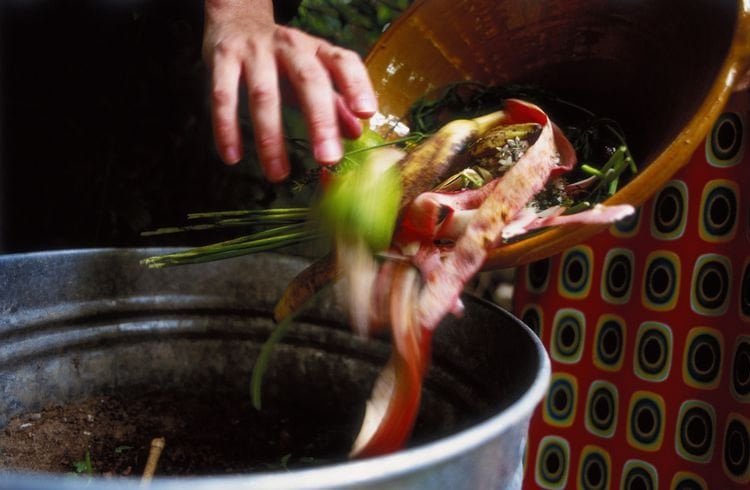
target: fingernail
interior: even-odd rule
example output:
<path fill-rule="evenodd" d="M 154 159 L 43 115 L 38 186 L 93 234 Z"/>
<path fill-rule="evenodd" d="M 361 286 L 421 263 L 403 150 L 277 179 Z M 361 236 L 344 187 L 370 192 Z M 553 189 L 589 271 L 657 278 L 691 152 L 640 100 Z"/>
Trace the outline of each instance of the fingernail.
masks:
<path fill-rule="evenodd" d="M 376 102 L 374 98 L 370 96 L 360 96 L 354 100 L 352 108 L 353 111 L 359 113 L 367 113 L 376 112 L 377 108 Z"/>
<path fill-rule="evenodd" d="M 276 183 L 284 181 L 288 177 L 289 173 L 289 166 L 285 164 L 284 160 L 279 159 L 268 162 L 263 166 L 265 173 L 267 179 L 271 182 Z"/>
<path fill-rule="evenodd" d="M 342 156 L 342 149 L 339 141 L 332 139 L 324 140 L 315 146 L 314 152 L 314 156 L 317 161 L 327 163 L 334 163 L 340 160 Z"/>
<path fill-rule="evenodd" d="M 239 152 L 236 147 L 231 146 L 225 149 L 225 158 L 226 162 L 232 164 L 237 163 L 240 159 Z"/>

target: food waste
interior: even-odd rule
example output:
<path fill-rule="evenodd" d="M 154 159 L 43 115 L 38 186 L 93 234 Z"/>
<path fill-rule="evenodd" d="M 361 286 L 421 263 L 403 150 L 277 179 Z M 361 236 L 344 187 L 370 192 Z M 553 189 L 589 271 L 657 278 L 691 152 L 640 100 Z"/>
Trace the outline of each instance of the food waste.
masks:
<path fill-rule="evenodd" d="M 606 184 L 611 191 L 629 155 L 621 146 L 609 156 L 606 175 L 612 175 L 615 159 L 620 163 L 614 179 L 604 180 L 604 174 L 571 180 L 570 176 L 579 166 L 577 151 L 563 132 L 537 104 L 509 97 L 501 109 L 474 117 L 450 120 L 423 140 L 403 146 L 383 142 L 366 149 L 360 162 L 341 172 L 321 171 L 322 199 L 310 209 L 276 210 L 197 214 L 192 218 L 210 218 L 211 224 L 156 230 L 161 233 L 235 225 L 245 219 L 250 226 L 262 218 L 280 224 L 275 228 L 215 245 L 146 259 L 145 264 L 155 267 L 220 259 L 274 248 L 310 238 L 310 220 L 321 234 L 332 239 L 332 251 L 306 268 L 292 280 L 275 307 L 274 318 L 283 326 L 319 291 L 334 281 L 345 281 L 350 322 L 357 333 L 364 336 L 390 332 L 392 355 L 374 383 L 359 432 L 352 445 L 350 456 L 356 458 L 386 454 L 402 448 L 408 442 L 419 408 L 423 380 L 430 363 L 432 334 L 446 315 L 462 315 L 461 295 L 465 286 L 483 267 L 491 251 L 536 230 L 575 223 L 600 224 L 613 223 L 634 213 L 632 205 L 580 204 L 575 196 Z M 256 389 L 270 349 L 263 349 L 253 375 Z M 296 219 L 307 223 L 288 224 Z"/>
<path fill-rule="evenodd" d="M 419 408 L 422 381 L 430 361 L 431 335 L 446 314 L 460 315 L 463 309 L 460 297 L 465 285 L 480 271 L 490 251 L 509 239 L 538 228 L 574 223 L 610 223 L 630 215 L 635 209 L 628 205 L 607 206 L 600 203 L 577 214 L 565 214 L 566 208 L 560 205 L 538 211 L 531 202 L 547 188 L 565 185 L 557 179 L 576 166 L 576 152 L 562 132 L 537 105 L 510 98 L 501 110 L 475 118 L 453 120 L 409 152 L 389 147 L 372 150 L 361 166 L 328 183 L 328 188 L 318 211 L 335 241 L 335 253 L 314 264 L 294 279 L 275 310 L 278 320 L 291 313 L 327 281 L 338 277 L 347 282 L 349 312 L 354 329 L 364 336 L 389 329 L 393 347 L 391 357 L 375 382 L 362 425 L 351 451 L 353 457 L 373 456 L 399 450 L 408 439 Z"/>

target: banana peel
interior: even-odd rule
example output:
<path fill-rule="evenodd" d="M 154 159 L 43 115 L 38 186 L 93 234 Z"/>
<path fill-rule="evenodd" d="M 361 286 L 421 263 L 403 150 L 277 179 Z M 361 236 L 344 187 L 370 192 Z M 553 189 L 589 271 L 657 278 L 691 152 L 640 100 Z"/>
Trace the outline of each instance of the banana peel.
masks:
<path fill-rule="evenodd" d="M 430 189 L 441 180 L 454 164 L 457 157 L 470 142 L 490 129 L 503 122 L 508 116 L 504 111 L 497 111 L 476 118 L 455 120 L 445 125 L 426 141 L 418 146 L 398 162 L 401 186 L 400 211 L 418 195 Z M 336 261 L 334 252 L 315 262 L 292 279 L 275 306 L 274 313 L 275 320 L 279 321 L 299 308 L 320 289 L 339 277 L 341 271 Z M 349 188 L 350 196 L 357 196 L 357 190 Z M 377 199 L 372 206 L 379 206 Z"/>
<path fill-rule="evenodd" d="M 275 305 L 273 313 L 275 322 L 279 322 L 299 309 L 319 291 L 339 277 L 340 271 L 337 266 L 336 258 L 334 253 L 329 253 L 313 262 L 305 268 L 292 279 Z"/>
<path fill-rule="evenodd" d="M 401 179 L 403 190 L 402 207 L 410 202 L 420 193 L 430 190 L 444 179 L 454 165 L 459 155 L 471 142 L 491 128 L 503 122 L 508 116 L 506 112 L 501 110 L 471 119 L 460 119 L 452 121 L 446 124 L 427 140 L 406 156 L 400 164 L 401 170 Z"/>

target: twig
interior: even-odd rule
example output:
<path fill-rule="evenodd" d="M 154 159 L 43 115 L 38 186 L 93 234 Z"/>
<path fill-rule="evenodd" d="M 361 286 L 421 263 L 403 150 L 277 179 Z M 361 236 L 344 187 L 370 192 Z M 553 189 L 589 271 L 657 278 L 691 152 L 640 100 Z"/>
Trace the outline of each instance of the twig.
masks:
<path fill-rule="evenodd" d="M 154 476 L 161 453 L 165 446 L 165 437 L 159 437 L 152 440 L 147 462 L 141 480 L 141 487 L 147 487 Z"/>

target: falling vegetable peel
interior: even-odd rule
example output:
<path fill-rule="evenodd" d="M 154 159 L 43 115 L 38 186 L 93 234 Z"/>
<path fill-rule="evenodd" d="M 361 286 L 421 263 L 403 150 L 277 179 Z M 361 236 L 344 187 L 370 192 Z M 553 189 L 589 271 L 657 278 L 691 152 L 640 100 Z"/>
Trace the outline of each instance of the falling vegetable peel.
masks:
<path fill-rule="evenodd" d="M 429 366 L 432 332 L 446 314 L 460 315 L 463 307 L 459 297 L 465 285 L 484 265 L 488 255 L 506 240 L 541 227 L 578 223 L 603 224 L 621 219 L 634 211 L 631 205 L 595 206 L 572 215 L 561 201 L 542 210 L 533 208 L 543 189 L 576 164 L 576 152 L 563 134 L 535 104 L 507 98 L 503 110 L 473 118 L 450 121 L 408 153 L 380 144 L 365 152 L 365 160 L 340 175 L 326 172 L 321 180 L 325 190 L 320 204 L 302 215 L 315 220 L 314 234 L 308 225 L 278 210 L 202 214 L 211 221 L 207 227 L 235 226 L 239 222 L 265 221 L 275 228 L 200 249 L 145 259 L 150 267 L 214 260 L 283 246 L 276 236 L 279 232 L 296 240 L 309 239 L 323 230 L 333 237 L 334 251 L 310 265 L 291 281 L 274 309 L 274 318 L 283 325 L 324 286 L 340 278 L 348 282 L 350 319 L 356 331 L 365 336 L 389 328 L 393 347 L 390 359 L 375 382 L 359 434 L 352 447 L 351 457 L 367 457 L 399 450 L 408 439 L 419 408 L 422 380 Z M 260 395 L 259 385 L 264 366 L 256 366 L 253 372 L 254 401 Z M 623 168 L 628 152 L 619 148 L 603 168 L 612 166 L 616 158 Z M 596 185 L 611 185 L 619 177 L 609 169 Z M 574 190 L 592 185 L 589 178 L 564 187 Z M 265 348 L 267 352 L 281 335 L 272 336 Z"/>
<path fill-rule="evenodd" d="M 345 221 L 361 215 L 337 212 L 324 218 L 336 223 L 335 229 L 345 229 L 346 238 L 337 240 L 337 266 L 349 283 L 349 305 L 353 323 L 361 334 L 371 332 L 372 324 L 390 326 L 393 347 L 391 357 L 376 381 L 366 408 L 362 425 L 351 452 L 352 457 L 372 456 L 398 450 L 410 434 L 419 407 L 422 380 L 429 364 L 431 334 L 446 314 L 461 314 L 460 295 L 465 285 L 482 267 L 489 252 L 500 244 L 504 231 L 517 219 L 523 220 L 523 230 L 552 223 L 578 222 L 582 220 L 601 222 L 623 217 L 634 210 L 629 205 L 606 210 L 603 206 L 563 218 L 558 215 L 531 221 L 524 211 L 529 203 L 547 184 L 550 178 L 573 168 L 577 159 L 572 145 L 539 107 L 524 101 L 509 99 L 502 110 L 474 120 L 460 120 L 449 123 L 400 162 L 402 181 L 405 187 L 402 195 L 400 219 L 387 254 L 403 259 L 381 264 L 367 245 L 371 239 L 353 240 L 348 230 L 361 228 L 359 224 Z M 497 125 L 523 125 L 538 124 L 539 131 L 527 131 L 535 136 L 503 170 L 502 174 L 476 189 L 424 192 L 438 185 L 467 144 Z M 368 189 L 348 190 L 364 197 Z M 369 166 L 381 156 L 373 152 Z M 390 171 L 394 162 L 390 161 L 382 166 Z"/>

